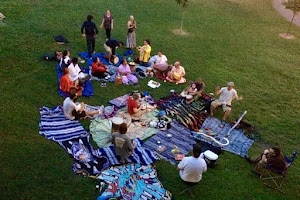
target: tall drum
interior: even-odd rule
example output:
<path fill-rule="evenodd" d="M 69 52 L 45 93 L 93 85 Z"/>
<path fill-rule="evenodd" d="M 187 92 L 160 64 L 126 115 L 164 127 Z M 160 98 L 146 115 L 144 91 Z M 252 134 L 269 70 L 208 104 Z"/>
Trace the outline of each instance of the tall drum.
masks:
<path fill-rule="evenodd" d="M 116 132 L 120 131 L 119 130 L 120 125 L 123 123 L 123 119 L 119 117 L 113 117 L 111 121 L 112 121 L 112 124 L 111 133 Z"/>

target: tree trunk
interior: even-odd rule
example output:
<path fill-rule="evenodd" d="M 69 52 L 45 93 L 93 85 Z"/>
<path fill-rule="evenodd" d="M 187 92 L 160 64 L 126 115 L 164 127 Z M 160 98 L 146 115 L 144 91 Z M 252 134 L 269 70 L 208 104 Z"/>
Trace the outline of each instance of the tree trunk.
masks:
<path fill-rule="evenodd" d="M 184 8 L 182 8 L 182 13 L 181 26 L 180 31 L 182 34 L 183 30 L 183 20 L 184 12 Z"/>
<path fill-rule="evenodd" d="M 290 24 L 288 28 L 287 34 L 289 34 L 290 29 L 293 22 L 294 18 L 296 14 L 296 12 L 293 12 L 293 16 L 290 22 Z"/>

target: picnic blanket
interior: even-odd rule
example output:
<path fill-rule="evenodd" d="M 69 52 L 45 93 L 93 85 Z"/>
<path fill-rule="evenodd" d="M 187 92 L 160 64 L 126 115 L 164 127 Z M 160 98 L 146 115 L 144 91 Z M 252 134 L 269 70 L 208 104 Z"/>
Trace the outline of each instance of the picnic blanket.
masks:
<path fill-rule="evenodd" d="M 169 129 L 164 131 L 160 130 L 152 137 L 144 143 L 144 147 L 150 149 L 148 150 L 154 151 L 157 156 L 165 160 L 170 162 L 171 164 L 175 165 L 176 163 L 174 155 L 171 151 L 173 149 L 175 144 L 179 149 L 181 151 L 178 153 L 187 155 L 192 149 L 194 144 L 196 143 L 193 137 L 192 136 L 192 132 L 188 129 L 178 123 L 177 121 L 173 120 L 173 121 L 170 128 Z M 161 145 L 162 146 L 166 146 L 166 150 L 160 153 L 155 150 Z M 170 134 L 173 136 L 169 138 L 165 135 Z M 160 144 L 157 143 L 157 141 L 160 141 Z"/>
<path fill-rule="evenodd" d="M 82 95 L 88 97 L 93 96 L 94 92 L 93 86 L 90 80 L 89 80 L 85 83 L 84 90 L 82 91 Z M 63 77 L 63 72 L 62 74 L 60 66 L 58 63 L 56 69 L 58 80 L 58 91 L 59 95 L 63 97 L 67 97 L 68 95 L 68 94 L 60 90 L 60 79 L 62 75 Z M 85 68 L 80 67 L 82 68 L 80 69 L 84 69 L 85 73 L 89 74 L 89 69 Z"/>
<path fill-rule="evenodd" d="M 109 167 L 109 163 L 107 158 L 104 156 L 97 156 L 94 151 L 94 150 L 89 141 L 89 135 L 85 135 L 87 136 L 72 139 L 67 141 L 60 141 L 58 142 L 74 160 L 73 168 L 73 172 L 77 174 L 80 174 L 86 176 L 94 176 L 98 175 L 105 169 Z"/>
<path fill-rule="evenodd" d="M 170 200 L 171 198 L 171 193 L 164 189 L 157 177 L 156 170 L 152 166 L 148 165 L 148 166 L 137 164 L 132 164 L 134 163 L 116 167 L 112 167 L 102 172 L 98 178 L 108 183 L 108 187 L 106 189 L 102 194 L 101 197 L 117 197 L 121 199 L 130 200 L 150 199 L 155 200 L 161 200 L 159 199 Z"/>
<path fill-rule="evenodd" d="M 157 130 L 154 128 L 150 128 L 149 125 L 150 121 L 157 119 L 156 116 L 159 110 L 155 110 L 147 113 L 140 117 L 140 121 L 132 122 L 132 118 L 131 116 L 127 111 L 127 107 L 123 107 L 125 108 L 120 109 L 116 115 L 114 116 L 119 117 L 123 119 L 126 124 L 127 122 L 128 129 L 126 134 L 132 139 L 139 138 L 143 140 L 151 136 L 156 133 Z M 104 143 L 110 138 L 111 134 L 111 129 L 112 125 L 111 118 L 105 119 L 97 118 L 93 120 L 92 119 L 90 126 L 90 132 L 94 141 L 97 143 L 98 147 L 102 148 L 101 147 L 107 146 L 109 145 Z"/>
<path fill-rule="evenodd" d="M 148 165 L 154 163 L 156 160 L 156 158 L 154 154 L 150 150 L 143 148 L 143 144 L 141 140 L 137 138 L 135 141 L 136 147 L 133 152 L 131 156 L 126 159 L 127 162 L 139 163 L 144 165 Z M 95 155 L 99 156 L 98 157 L 102 156 L 107 157 L 110 165 L 116 165 L 121 164 L 119 159 L 116 154 L 112 145 L 109 146 L 104 148 L 97 149 L 95 152 Z"/>
<path fill-rule="evenodd" d="M 120 108 L 123 107 L 127 106 L 128 102 L 128 97 L 129 99 L 130 94 L 125 94 L 125 95 L 118 97 L 109 101 L 109 103 L 116 106 Z M 145 95 L 143 94 L 141 94 L 142 98 L 142 102 L 145 103 L 153 105 L 157 102 L 153 99 L 153 98 L 151 94 L 148 94 L 148 92 L 144 91 Z"/>
<path fill-rule="evenodd" d="M 248 151 L 251 146 L 251 145 L 255 142 L 244 135 L 243 130 L 235 129 L 233 129 L 228 137 L 227 136 L 228 131 L 231 129 L 231 125 L 228 123 L 223 123 L 224 127 L 222 129 L 220 126 L 222 122 L 218 119 L 212 117 L 208 117 L 203 124 L 201 129 L 205 132 L 205 128 L 209 128 L 209 130 L 215 133 L 217 133 L 216 137 L 221 138 L 226 137 L 229 141 L 230 142 L 228 146 L 224 146 L 222 149 L 243 157 L 248 154 Z M 215 146 L 220 146 L 217 144 L 209 140 L 205 139 L 205 136 L 199 135 L 199 133 L 195 132 L 193 132 L 193 136 L 197 139 L 206 142 Z"/>
<path fill-rule="evenodd" d="M 94 80 L 104 82 L 114 82 L 117 75 L 117 69 L 119 69 L 115 66 L 111 65 L 107 65 L 108 70 L 109 68 L 109 73 L 107 72 L 105 72 L 106 77 L 110 77 L 106 79 L 107 78 L 101 78 L 101 79 L 92 75 L 92 66 L 89 66 L 89 75 L 91 76 L 91 80 Z"/>
<path fill-rule="evenodd" d="M 39 133 L 45 137 L 50 140 L 57 141 L 65 141 L 69 140 L 83 136 L 86 136 L 88 133 L 84 130 L 83 126 L 79 123 L 79 121 L 74 120 L 70 120 L 65 117 L 61 106 L 58 106 L 53 108 L 49 108 L 44 106 L 39 109 L 40 114 L 41 118 L 39 124 Z"/>
<path fill-rule="evenodd" d="M 207 115 L 204 104 L 200 101 L 193 102 L 189 104 L 186 102 L 185 98 L 184 98 L 177 94 L 174 94 L 167 97 L 159 99 L 156 104 L 161 108 L 165 110 L 167 114 L 172 116 L 172 118 L 174 118 L 180 123 L 191 130 L 199 130 L 201 127 Z"/>
<path fill-rule="evenodd" d="M 105 58 L 104 57 L 105 54 L 108 54 L 106 53 L 96 53 L 92 55 L 92 58 L 97 57 L 99 58 L 100 62 L 106 65 L 111 65 L 107 59 Z M 89 58 L 88 52 L 79 52 L 78 54 L 82 57 L 87 60 L 88 67 L 89 66 L 91 66 L 93 61 L 93 60 Z M 116 64 L 114 65 L 119 66 L 122 59 L 123 58 L 119 55 L 117 54 L 115 55 L 119 58 L 119 62 Z"/>

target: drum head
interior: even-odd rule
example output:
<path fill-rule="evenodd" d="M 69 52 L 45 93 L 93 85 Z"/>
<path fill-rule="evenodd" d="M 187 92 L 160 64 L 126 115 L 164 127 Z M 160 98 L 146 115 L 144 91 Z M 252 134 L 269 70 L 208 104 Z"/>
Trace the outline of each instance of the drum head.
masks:
<path fill-rule="evenodd" d="M 194 97 L 191 95 L 186 95 L 186 99 L 189 100 L 190 100 Z"/>
<path fill-rule="evenodd" d="M 116 64 L 119 62 L 119 57 L 116 56 L 113 60 L 113 63 Z"/>
<path fill-rule="evenodd" d="M 112 119 L 112 123 L 115 124 L 119 125 L 123 123 L 123 119 L 119 117 L 113 117 Z"/>

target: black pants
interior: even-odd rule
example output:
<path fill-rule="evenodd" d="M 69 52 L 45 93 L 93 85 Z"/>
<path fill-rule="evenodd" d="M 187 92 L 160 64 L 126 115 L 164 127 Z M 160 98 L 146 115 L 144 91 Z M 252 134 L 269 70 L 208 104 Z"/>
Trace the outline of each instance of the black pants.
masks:
<path fill-rule="evenodd" d="M 106 36 L 110 41 L 111 33 L 111 29 L 105 29 L 106 31 Z"/>
<path fill-rule="evenodd" d="M 91 77 L 92 76 L 88 75 L 83 78 L 79 78 L 78 81 L 79 79 L 79 84 L 80 86 L 84 86 L 84 85 Z"/>
<path fill-rule="evenodd" d="M 87 45 L 89 56 L 90 58 L 95 50 L 95 36 L 91 36 L 87 35 L 86 37 Z"/>
<path fill-rule="evenodd" d="M 92 75 L 100 79 L 104 78 L 105 76 L 104 72 L 101 72 L 95 71 Z"/>

